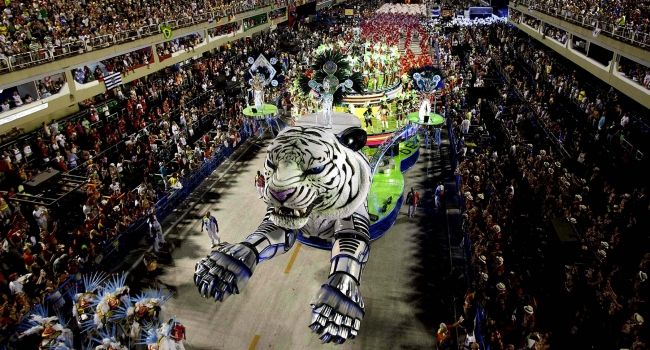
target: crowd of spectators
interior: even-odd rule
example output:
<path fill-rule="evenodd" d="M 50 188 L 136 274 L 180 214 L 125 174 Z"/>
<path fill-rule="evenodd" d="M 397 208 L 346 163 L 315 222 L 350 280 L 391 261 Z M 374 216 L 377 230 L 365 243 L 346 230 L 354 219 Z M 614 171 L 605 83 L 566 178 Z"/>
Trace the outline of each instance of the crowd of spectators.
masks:
<path fill-rule="evenodd" d="M 12 109 L 23 106 L 44 98 L 50 97 L 50 96 L 59 92 L 65 83 L 65 79 L 62 74 L 58 76 L 49 76 L 35 82 L 37 91 L 36 91 L 35 97 L 28 93 L 21 96 L 17 88 L 15 89 L 9 89 L 6 91 L 13 91 L 10 97 L 3 93 L 3 96 L 8 96 L 0 103 L 0 112 L 6 112 Z"/>
<path fill-rule="evenodd" d="M 531 42 L 527 37 L 517 36 L 507 43 L 508 61 L 503 62 L 504 72 L 528 101 L 529 105 L 536 109 L 541 115 L 541 120 L 551 134 L 576 158 L 582 154 L 580 163 L 584 163 L 584 153 L 601 154 L 593 151 L 591 145 L 598 140 L 605 140 L 610 143 L 608 149 L 616 149 L 622 147 L 620 142 L 612 142 L 615 138 L 631 144 L 637 149 L 645 152 L 648 146 L 642 133 L 643 123 L 638 122 L 642 116 L 642 110 L 625 106 L 618 93 L 611 89 L 601 89 L 579 78 L 579 73 L 551 53 L 539 49 L 533 50 L 524 50 Z M 575 110 L 577 119 L 561 118 L 561 109 L 556 109 L 559 101 L 566 101 L 571 108 Z M 616 163 L 618 157 L 611 153 L 609 157 Z M 532 74 L 532 79 L 527 78 Z"/>
<path fill-rule="evenodd" d="M 568 38 L 568 36 L 567 32 L 563 30 L 549 25 L 545 25 L 544 36 L 552 38 L 559 42 L 563 44 L 565 44 Z"/>
<path fill-rule="evenodd" d="M 634 82 L 650 90 L 650 68 L 638 63 L 625 58 L 626 57 L 621 57 L 618 67 L 618 71 Z M 561 43 L 565 44 L 568 38 L 567 32 L 558 28 L 549 25 L 545 25 L 544 30 L 544 36 L 552 38 Z M 530 16 L 516 12 L 511 12 L 511 19 L 517 22 L 523 22 L 534 28 L 538 28 L 540 24 L 540 21 Z M 571 46 L 577 50 L 586 53 L 585 45 L 586 41 L 574 37 L 575 44 Z"/>
<path fill-rule="evenodd" d="M 544 0 L 531 3 L 531 7 L 541 12 L 548 13 L 570 19 L 587 26 L 595 28 L 605 29 L 615 34 L 628 36 L 629 32 L 633 33 L 637 40 L 644 40 L 646 46 L 650 43 L 648 36 L 650 32 L 650 2 L 646 1 L 629 1 L 629 0 L 606 2 L 597 2 L 589 0 L 576 0 L 568 1 Z M 529 3 L 528 1 L 518 1 L 524 3 Z M 625 29 L 628 33 L 623 33 Z"/>
<path fill-rule="evenodd" d="M 285 8 L 281 8 L 273 10 L 274 11 L 269 12 L 269 17 L 272 21 L 273 20 L 286 16 L 288 11 L 286 7 Z"/>
<path fill-rule="evenodd" d="M 241 27 L 239 23 L 231 23 L 227 24 L 208 29 L 208 34 L 211 38 L 215 38 L 226 35 L 230 35 L 235 33 L 239 31 Z"/>
<path fill-rule="evenodd" d="M 13 65 L 18 65 L 44 59 L 52 59 L 56 56 L 74 54 L 92 41 L 101 41 L 103 45 L 110 45 L 112 38 L 135 34 L 142 35 L 142 28 L 161 24 L 169 21 L 186 20 L 192 21 L 200 15 L 207 16 L 211 14 L 217 19 L 272 4 L 277 6 L 286 4 L 286 0 L 259 0 L 231 1 L 212 0 L 199 2 L 192 0 L 177 1 L 113 2 L 97 0 L 86 2 L 35 2 L 29 3 L 14 1 L 7 1 L 1 4 L 2 20 L 0 24 L 0 69 L 7 66 L 7 60 L 11 60 Z M 28 53 L 37 57 L 17 57 L 13 55 Z M 157 27 L 151 34 L 158 33 Z"/>
<path fill-rule="evenodd" d="M 633 177 L 612 176 L 611 158 L 597 156 L 608 151 L 615 158 L 623 158 L 624 149 L 611 146 L 619 143 L 602 129 L 615 128 L 618 134 L 632 134 L 631 112 L 617 100 L 616 93 L 587 85 L 577 73 L 515 30 L 501 25 L 488 28 L 472 28 L 456 34 L 472 48 L 456 70 L 446 72 L 453 79 L 447 101 L 459 140 L 458 150 L 462 160 L 456 171 L 461 180 L 460 192 L 464 203 L 463 225 L 470 244 L 470 267 L 473 283 L 464 298 L 463 321 L 441 327 L 443 335 L 453 326 L 464 326 L 468 339 L 479 339 L 491 349 L 547 349 L 550 343 L 559 348 L 584 348 L 588 347 L 646 349 L 649 340 L 644 318 L 649 314 L 647 309 L 649 255 L 644 230 L 648 208 L 647 189 Z M 467 106 L 462 86 L 472 86 L 470 82 L 488 75 L 499 96 L 493 109 L 485 102 Z M 578 235 L 578 247 L 566 253 L 554 241 L 553 221 L 566 224 Z M 464 139 L 474 137 L 464 120 L 481 129 L 487 125 L 492 133 L 502 130 L 509 137 L 493 138 L 493 142 L 468 148 Z M 558 151 L 558 142 L 571 145 L 568 155 Z M 555 137 L 545 137 L 539 126 L 550 130 Z M 626 169 L 625 162 L 616 162 L 614 168 Z M 467 83 L 457 80 L 457 76 L 465 76 Z M 580 128 L 572 124 L 572 120 L 583 124 Z M 491 112 L 494 118 L 484 121 Z"/>
<path fill-rule="evenodd" d="M 596 330 L 604 332 L 593 340 L 637 350 L 645 348 L 647 307 L 649 256 L 630 249 L 644 224 L 648 203 L 645 187 L 611 179 L 602 162 L 609 162 L 600 149 L 606 148 L 612 158 L 621 158 L 620 139 L 638 140 L 634 111 L 622 104 L 616 93 L 586 85 L 577 72 L 509 27 L 499 26 L 455 29 L 455 35 L 436 35 L 447 79 L 446 106 L 460 140 L 458 147 L 461 162 L 457 169 L 464 204 L 463 225 L 471 246 L 469 262 L 473 282 L 464 298 L 463 320 L 438 330 L 444 334 L 450 327 L 463 325 L 469 338 L 479 338 L 492 349 L 544 349 L 559 339 L 548 319 L 552 313 L 548 295 L 557 287 L 568 301 L 563 324 L 577 340 L 588 337 Z M 116 111 L 90 104 L 87 119 L 45 123 L 32 143 L 15 144 L 4 153 L 0 167 L 5 176 L 0 204 L 1 233 L 0 278 L 2 328 L 15 324 L 28 309 L 56 291 L 58 285 L 72 275 L 100 264 L 107 244 L 135 222 L 150 214 L 159 196 L 182 188 L 182 181 L 223 148 L 233 148 L 242 140 L 241 129 L 255 132 L 257 127 L 239 116 L 247 100 L 243 87 L 247 57 L 260 53 L 281 59 L 289 81 L 309 65 L 311 52 L 325 37 L 303 26 L 294 31 L 280 30 L 226 44 L 216 53 L 165 70 L 121 86 L 99 99 L 117 101 Z M 19 185 L 47 167 L 88 177 L 84 202 L 79 204 L 79 226 L 73 217 L 63 223 L 44 206 L 19 205 L 10 197 L 26 190 Z M 543 270 L 553 258 L 544 249 L 553 219 L 569 224 L 579 235 L 579 253 L 561 262 L 563 286 L 552 286 Z M 469 150 L 464 138 L 472 136 L 468 124 L 483 127 L 487 122 L 492 130 L 502 124 L 509 137 Z M 465 88 L 482 85 L 487 80 L 498 93 L 492 112 L 486 103 L 466 104 Z M 108 71 L 129 71 L 139 59 L 119 56 L 104 64 Z M 288 111 L 292 102 L 281 89 L 267 94 L 269 101 Z M 344 36 L 351 34 L 348 27 L 337 25 L 326 29 Z M 84 67 L 82 83 L 102 76 Z M 536 120 L 548 133 L 548 139 L 532 129 Z M 452 45 L 467 45 L 468 50 L 452 50 Z M 427 35 L 417 29 L 406 36 Z M 495 114 L 493 122 L 484 121 L 491 112 Z M 580 346 L 556 343 L 559 348 Z M 381 32 L 367 29 L 369 35 Z"/>
<path fill-rule="evenodd" d="M 628 59 L 624 57 L 621 57 L 617 68 L 619 72 L 629 79 L 642 86 L 650 90 L 650 67 L 648 67 Z"/>
<path fill-rule="evenodd" d="M 442 8 L 451 9 L 456 13 L 462 13 L 470 7 L 475 6 L 483 6 L 482 1 L 468 0 L 445 0 L 440 2 Z"/>
<path fill-rule="evenodd" d="M 156 45 L 156 49 L 159 59 L 162 61 L 167 58 L 171 57 L 173 53 L 181 51 L 188 51 L 186 52 L 194 51 L 195 47 L 204 41 L 204 39 L 200 34 L 195 33 L 189 35 L 178 38 Z"/>
<path fill-rule="evenodd" d="M 269 21 L 269 16 L 265 13 L 259 15 L 247 18 L 243 20 L 243 30 L 246 31 L 253 28 L 266 23 Z"/>
<path fill-rule="evenodd" d="M 524 14 L 523 13 L 520 17 L 521 22 L 524 23 L 533 28 L 539 28 L 539 26 L 541 23 L 541 21 L 535 17 Z"/>
<path fill-rule="evenodd" d="M 73 69 L 72 73 L 74 78 L 77 83 L 84 84 L 98 80 L 102 80 L 105 74 L 114 72 L 118 72 L 123 75 L 127 75 L 136 69 L 144 66 L 148 66 L 153 62 L 154 58 L 150 47 L 140 49 L 104 60 L 94 65 L 94 69 L 92 69 L 88 66 L 84 66 L 83 68 Z"/>

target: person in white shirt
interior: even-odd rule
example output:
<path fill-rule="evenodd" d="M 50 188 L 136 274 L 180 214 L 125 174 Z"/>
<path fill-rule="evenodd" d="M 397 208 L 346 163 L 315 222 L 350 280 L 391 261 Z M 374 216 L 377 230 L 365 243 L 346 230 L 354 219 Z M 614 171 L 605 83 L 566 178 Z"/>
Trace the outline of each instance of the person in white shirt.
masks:
<path fill-rule="evenodd" d="M 625 128 L 628 123 L 629 123 L 629 117 L 627 115 L 623 115 L 623 117 L 621 119 L 620 123 L 621 127 Z"/>
<path fill-rule="evenodd" d="M 66 139 L 65 135 L 60 133 L 61 134 L 57 134 L 55 138 L 56 142 L 59 144 L 60 148 L 65 148 Z"/>
<path fill-rule="evenodd" d="M 187 121 L 185 116 L 185 112 L 182 112 L 179 118 L 180 125 L 183 127 L 186 127 L 187 125 Z"/>
<path fill-rule="evenodd" d="M 82 210 L 87 219 L 91 217 L 92 209 L 92 205 L 88 204 L 90 203 L 86 203 L 82 206 Z"/>
<path fill-rule="evenodd" d="M 119 195 L 121 190 L 119 182 L 115 181 L 109 186 L 111 190 L 114 194 Z"/>
<path fill-rule="evenodd" d="M 57 135 L 59 131 L 59 127 L 58 122 L 57 122 L 54 120 L 53 119 L 50 125 L 50 131 L 51 135 L 55 136 Z"/>
<path fill-rule="evenodd" d="M 28 145 L 30 144 L 25 144 L 24 148 L 23 149 L 23 153 L 26 159 L 27 159 L 32 155 L 32 151 L 30 146 Z"/>
<path fill-rule="evenodd" d="M 179 133 L 179 128 L 175 121 L 174 123 L 173 121 L 171 128 L 172 133 L 174 136 L 174 138 L 177 138 Z"/>
<path fill-rule="evenodd" d="M 23 293 L 23 285 L 26 280 L 31 276 L 31 272 L 27 274 L 22 276 L 14 280 L 9 283 L 9 288 L 12 295 L 17 295 Z"/>
<path fill-rule="evenodd" d="M 34 218 L 36 221 L 38 225 L 41 230 L 47 230 L 48 220 L 49 215 L 48 211 L 45 207 L 38 205 L 34 208 L 33 214 Z"/>
<path fill-rule="evenodd" d="M 14 155 L 14 160 L 15 158 L 16 163 L 21 163 L 23 158 L 22 154 L 16 145 L 14 145 L 12 151 Z"/>
<path fill-rule="evenodd" d="M 442 199 L 444 194 L 444 185 L 441 183 L 439 183 L 435 190 L 434 195 L 435 209 L 440 208 Z"/>
<path fill-rule="evenodd" d="M 19 91 L 14 91 L 13 97 L 15 106 L 18 107 L 23 105 L 23 101 L 21 97 L 18 92 Z"/>
<path fill-rule="evenodd" d="M 463 120 L 461 123 L 461 131 L 463 134 L 467 134 L 469 132 L 470 124 L 471 124 L 469 119 L 463 119 Z"/>

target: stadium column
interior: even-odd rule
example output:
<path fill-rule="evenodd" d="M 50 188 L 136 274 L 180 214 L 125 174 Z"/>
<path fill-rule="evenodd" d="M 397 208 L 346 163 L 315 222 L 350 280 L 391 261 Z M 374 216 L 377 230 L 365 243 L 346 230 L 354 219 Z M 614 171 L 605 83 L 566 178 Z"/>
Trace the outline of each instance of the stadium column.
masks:
<path fill-rule="evenodd" d="M 609 73 L 612 74 L 616 71 L 618 71 L 618 68 L 620 60 L 621 55 L 615 52 L 614 51 L 612 59 L 609 64 L 608 69 Z"/>
<path fill-rule="evenodd" d="M 153 55 L 154 63 L 157 64 L 161 61 L 160 60 L 156 49 L 156 45 L 155 44 L 151 46 L 152 53 Z"/>
<path fill-rule="evenodd" d="M 69 90 L 70 101 L 72 102 L 76 99 L 75 95 L 77 88 L 76 82 L 73 77 L 72 70 L 67 70 L 63 73 L 65 74 L 65 79 L 67 83 Z"/>

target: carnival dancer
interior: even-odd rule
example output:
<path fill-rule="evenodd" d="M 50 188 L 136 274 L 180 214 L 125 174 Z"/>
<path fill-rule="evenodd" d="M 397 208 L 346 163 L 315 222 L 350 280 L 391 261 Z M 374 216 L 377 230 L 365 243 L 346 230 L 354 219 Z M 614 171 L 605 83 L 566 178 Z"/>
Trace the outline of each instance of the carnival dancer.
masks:
<path fill-rule="evenodd" d="M 386 76 L 385 71 L 386 73 L 386 66 L 380 62 L 376 71 L 377 81 L 377 90 L 381 90 L 385 88 L 386 86 Z"/>
<path fill-rule="evenodd" d="M 185 350 L 183 342 L 186 338 L 185 331 L 185 327 L 173 318 L 166 323 L 164 323 L 157 327 L 150 328 L 145 335 L 144 344 L 147 344 L 147 350 Z"/>
<path fill-rule="evenodd" d="M 382 132 L 385 132 L 388 128 L 388 123 L 389 109 L 387 104 L 383 104 L 380 109 L 380 115 L 379 115 L 381 123 L 382 128 Z"/>
<path fill-rule="evenodd" d="M 396 127 L 399 128 L 404 125 L 404 121 L 406 112 L 404 106 L 404 101 L 400 99 L 397 103 L 396 108 Z"/>
<path fill-rule="evenodd" d="M 377 90 L 377 84 L 378 84 L 376 72 L 375 70 L 370 77 L 369 79 L 368 86 L 367 84 L 369 92 L 373 92 Z"/>
<path fill-rule="evenodd" d="M 366 103 L 365 105 L 366 111 L 365 109 L 363 116 L 364 116 L 365 126 L 367 130 L 369 127 L 372 128 L 372 129 L 374 133 L 374 128 L 372 120 L 372 110 L 368 103 Z"/>

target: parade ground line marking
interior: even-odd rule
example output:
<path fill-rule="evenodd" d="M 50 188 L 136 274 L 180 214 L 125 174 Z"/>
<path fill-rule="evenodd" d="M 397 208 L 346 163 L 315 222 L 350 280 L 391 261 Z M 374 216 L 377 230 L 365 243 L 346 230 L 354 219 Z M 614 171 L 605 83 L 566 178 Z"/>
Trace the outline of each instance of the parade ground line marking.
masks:
<path fill-rule="evenodd" d="M 255 335 L 251 341 L 249 346 L 248 349 L 249 350 L 255 350 L 259 341 L 260 337 L 260 335 Z"/>
<path fill-rule="evenodd" d="M 302 244 L 298 242 L 297 244 L 296 242 L 296 246 L 284 271 L 285 274 L 288 274 L 290 271 L 293 265 L 302 246 Z"/>

